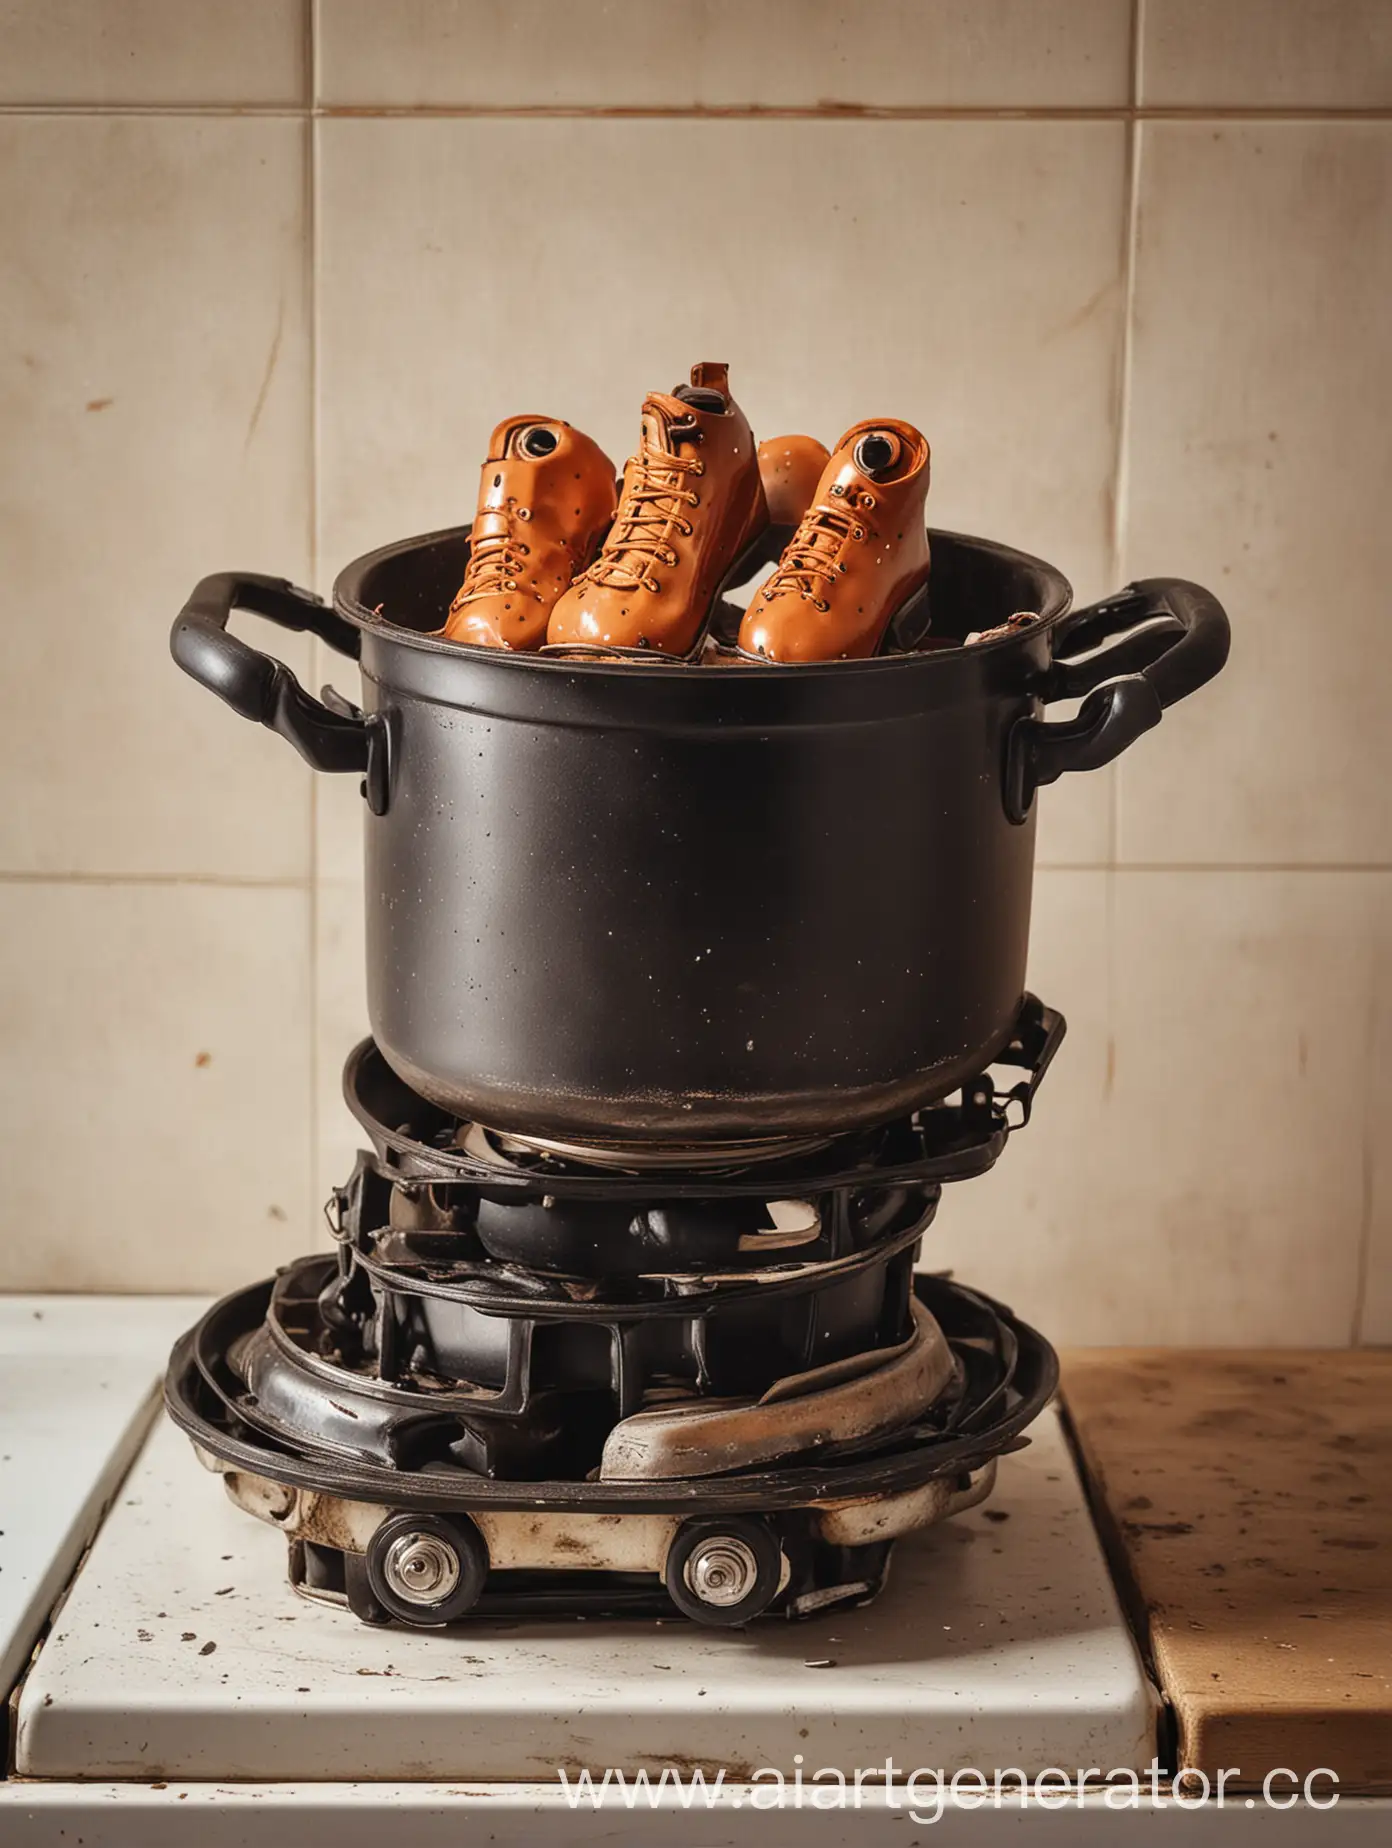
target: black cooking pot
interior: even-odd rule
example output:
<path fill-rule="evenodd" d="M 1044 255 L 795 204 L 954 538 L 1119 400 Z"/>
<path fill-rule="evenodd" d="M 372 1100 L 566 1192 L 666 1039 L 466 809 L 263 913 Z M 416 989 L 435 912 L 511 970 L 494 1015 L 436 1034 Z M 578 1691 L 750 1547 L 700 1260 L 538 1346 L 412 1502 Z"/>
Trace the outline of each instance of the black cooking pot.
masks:
<path fill-rule="evenodd" d="M 432 637 L 464 572 L 467 528 L 406 540 L 349 565 L 335 584 L 334 610 L 282 580 L 233 573 L 204 579 L 173 626 L 174 658 L 239 712 L 286 736 L 316 768 L 360 773 L 365 794 L 368 990 L 371 1027 L 390 1065 L 429 1101 L 500 1129 L 592 1140 L 703 1141 L 851 1130 L 943 1096 L 984 1070 L 1009 1040 L 1024 989 L 1038 786 L 1108 762 L 1223 666 L 1230 638 L 1225 613 L 1207 591 L 1178 580 L 1145 580 L 1107 602 L 1069 614 L 1070 586 L 1050 565 L 981 539 L 932 533 L 931 635 L 959 640 L 1026 610 L 1040 619 L 984 644 L 849 663 L 704 668 L 558 659 L 447 644 Z M 234 607 L 316 635 L 362 665 L 365 712 L 328 690 L 321 705 L 277 662 L 226 632 Z M 1043 706 L 1083 695 L 1076 717 L 1046 724 Z"/>

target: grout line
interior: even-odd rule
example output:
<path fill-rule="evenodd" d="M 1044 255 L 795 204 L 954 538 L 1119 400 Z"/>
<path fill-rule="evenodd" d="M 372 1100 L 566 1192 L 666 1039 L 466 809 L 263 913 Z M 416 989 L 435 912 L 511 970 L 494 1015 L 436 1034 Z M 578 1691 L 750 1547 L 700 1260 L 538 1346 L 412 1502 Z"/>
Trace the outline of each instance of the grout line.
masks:
<path fill-rule="evenodd" d="M 1116 1050 L 1116 997 L 1118 989 L 1118 931 L 1116 925 L 1117 900 L 1119 888 L 1116 866 L 1112 864 L 1104 872 L 1104 958 L 1103 1013 L 1106 1031 L 1106 1050 L 1103 1103 L 1109 1106 L 1114 1093 L 1117 1061 Z"/>
<path fill-rule="evenodd" d="M 198 104 L 0 103 L 0 117 L 77 118 L 88 117 L 202 119 L 248 118 L 282 120 L 298 119 L 309 113 L 309 105 Z"/>
<path fill-rule="evenodd" d="M 1126 126 L 1122 267 L 1122 325 L 1116 389 L 1116 443 L 1111 489 L 1110 581 L 1117 586 L 1124 584 L 1129 512 L 1132 378 L 1136 289 L 1141 128 L 1133 118 Z M 1107 859 L 1113 865 L 1119 858 L 1122 766 L 1118 763 L 1111 768 L 1107 789 Z M 1134 108 L 1140 94 L 1140 53 L 1144 22 L 1144 0 L 1133 0 L 1131 19 L 1130 99 Z"/>
<path fill-rule="evenodd" d="M 0 103 L 0 116 L 45 118 L 123 117 L 295 119 L 442 120 L 500 119 L 625 120 L 760 120 L 1004 122 L 1085 122 L 1392 123 L 1392 107 L 1336 107 L 1315 105 L 1271 107 L 1214 104 L 1201 106 L 887 106 L 828 102 L 806 106 L 732 105 L 636 105 L 524 104 L 394 105 L 58 104 Z"/>
<path fill-rule="evenodd" d="M 301 45 L 304 62 L 303 89 L 303 105 L 306 113 L 312 113 L 318 101 L 319 92 L 317 64 L 318 24 L 316 0 L 302 0 L 301 19 Z"/>
<path fill-rule="evenodd" d="M 1131 35 L 1129 63 L 1129 105 L 1132 111 L 1139 111 L 1142 105 L 1147 0 L 1133 0 L 1131 19 Z"/>
<path fill-rule="evenodd" d="M 1380 960 L 1374 955 L 1364 1030 L 1361 1141 L 1361 1217 L 1349 1345 L 1353 1347 L 1368 1345 L 1366 1327 L 1373 1238 L 1375 1197 L 1375 1155 L 1377 1136 L 1374 1106 L 1376 1083 L 1381 995 Z"/>
<path fill-rule="evenodd" d="M 194 887 L 228 889 L 305 891 L 313 883 L 307 878 L 242 875 L 133 872 L 107 873 L 73 871 L 46 871 L 0 870 L 0 886 L 159 887 Z"/>
<path fill-rule="evenodd" d="M 319 513 L 320 439 L 319 402 L 320 262 L 319 123 L 311 116 L 306 122 L 306 281 L 308 321 L 309 553 L 311 586 L 318 591 L 320 551 Z M 309 893 L 309 1096 L 306 1116 L 308 1180 L 307 1197 L 313 1214 L 319 1182 L 319 1107 L 321 1071 L 320 999 L 320 827 L 323 808 L 319 776 L 311 778 L 309 861 L 311 874 Z M 303 0 L 307 90 L 311 106 L 319 96 L 319 32 L 318 0 Z M 311 641 L 311 659 L 317 668 L 321 664 L 321 642 Z"/>
<path fill-rule="evenodd" d="M 311 582 L 317 592 L 321 551 L 320 486 L 321 431 L 320 376 L 321 301 L 320 296 L 322 210 L 321 206 L 320 139 L 316 119 L 309 122 L 308 179 L 308 254 L 311 508 L 310 550 L 311 554 Z M 306 28 L 310 43 L 309 47 L 311 98 L 317 98 L 319 91 L 319 48 L 322 36 L 319 27 L 319 0 L 305 0 Z"/>
<path fill-rule="evenodd" d="M 1093 873 L 1114 871 L 1121 874 L 1214 874 L 1231 875 L 1254 874 L 1262 875 L 1283 874 L 1361 874 L 1384 877 L 1392 867 L 1382 862 L 1167 862 L 1052 861 L 1040 859 L 1036 861 L 1036 871 Z"/>
<path fill-rule="evenodd" d="M 0 886 L 167 887 L 194 887 L 256 890 L 313 891 L 318 877 L 317 870 L 308 876 L 240 875 L 232 874 L 0 869 Z M 1034 870 L 1048 874 L 1193 875 L 1362 875 L 1382 878 L 1392 871 L 1392 862 L 1163 862 L 1055 861 L 1039 859 Z"/>
<path fill-rule="evenodd" d="M 779 106 L 754 104 L 704 105 L 457 104 L 451 105 L 316 105 L 314 114 L 337 119 L 455 119 L 513 117 L 532 119 L 625 119 L 895 121 L 1033 121 L 1094 122 L 1147 120 L 1206 123 L 1215 120 L 1254 121 L 1392 121 L 1392 107 L 1260 107 L 1216 104 L 1207 106 L 1026 106 L 875 105 L 828 100 L 816 104 Z"/>
<path fill-rule="evenodd" d="M 1370 1018 L 1365 1054 L 1369 1068 L 1365 1086 L 1361 1144 L 1361 1216 L 1349 1344 L 1353 1348 L 1374 1345 L 1366 1334 L 1367 1302 L 1371 1263 L 1374 1208 L 1374 1164 L 1371 1067 L 1374 1056 L 1372 1022 Z"/>

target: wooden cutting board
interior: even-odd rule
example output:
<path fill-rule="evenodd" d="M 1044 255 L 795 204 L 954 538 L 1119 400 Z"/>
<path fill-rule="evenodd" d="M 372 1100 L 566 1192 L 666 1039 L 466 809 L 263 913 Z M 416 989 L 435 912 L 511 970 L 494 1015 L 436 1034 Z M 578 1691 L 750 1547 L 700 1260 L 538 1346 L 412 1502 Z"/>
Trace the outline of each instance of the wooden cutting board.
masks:
<path fill-rule="evenodd" d="M 1063 1359 L 1064 1395 L 1100 1525 L 1177 1725 L 1179 1765 L 1215 1777 L 1219 1768 L 1240 1767 L 1227 1788 L 1258 1785 L 1269 1769 L 1333 1769 L 1342 1795 L 1392 1789 L 1392 1351 L 1214 1350 L 1075 1350 Z"/>

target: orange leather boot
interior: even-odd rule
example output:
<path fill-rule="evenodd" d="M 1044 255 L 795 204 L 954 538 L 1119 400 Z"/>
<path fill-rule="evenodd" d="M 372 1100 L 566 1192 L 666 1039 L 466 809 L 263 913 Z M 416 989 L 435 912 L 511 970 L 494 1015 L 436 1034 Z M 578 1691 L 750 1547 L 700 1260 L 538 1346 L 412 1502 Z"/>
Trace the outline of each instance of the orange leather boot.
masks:
<path fill-rule="evenodd" d="M 483 468 L 466 574 L 440 635 L 453 642 L 532 651 L 542 647 L 553 605 L 592 560 L 614 515 L 617 497 L 614 465 L 588 436 L 560 421 L 519 415 L 496 426 Z"/>
<path fill-rule="evenodd" d="M 766 440 L 757 447 L 757 458 L 769 516 L 765 540 L 767 551 L 758 563 L 772 562 L 781 539 L 798 524 L 812 500 L 829 456 L 824 445 L 809 436 L 793 435 Z M 745 611 L 736 603 L 722 600 L 714 611 L 700 660 L 703 665 L 738 665 L 738 631 Z"/>
<path fill-rule="evenodd" d="M 795 528 L 813 501 L 822 475 L 830 459 L 826 446 L 810 436 L 790 435 L 766 440 L 758 446 L 757 457 L 771 525 Z"/>
<path fill-rule="evenodd" d="M 927 585 L 931 565 L 923 511 L 929 483 L 929 445 L 913 426 L 893 419 L 870 419 L 848 430 L 827 464 L 813 500 L 773 575 L 752 599 L 739 631 L 739 650 L 749 658 L 786 663 L 868 658 L 879 650 L 892 619 L 898 621 Z"/>
<path fill-rule="evenodd" d="M 729 395 L 726 365 L 708 362 L 692 367 L 691 384 L 644 400 L 640 449 L 626 464 L 617 514 L 598 559 L 555 605 L 548 625 L 547 646 L 569 652 L 689 658 L 699 649 L 723 587 L 736 579 L 769 523 L 753 437 L 747 420 Z"/>

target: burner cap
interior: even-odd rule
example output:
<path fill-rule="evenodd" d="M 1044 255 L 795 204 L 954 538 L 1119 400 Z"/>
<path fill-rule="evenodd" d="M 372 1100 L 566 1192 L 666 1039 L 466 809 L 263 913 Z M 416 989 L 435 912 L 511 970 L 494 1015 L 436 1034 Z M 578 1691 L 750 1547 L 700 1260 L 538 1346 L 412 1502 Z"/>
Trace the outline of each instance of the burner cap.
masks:
<path fill-rule="evenodd" d="M 637 1175 L 666 1172 L 711 1173 L 736 1171 L 771 1162 L 799 1159 L 828 1147 L 834 1137 L 805 1137 L 751 1138 L 733 1142 L 683 1144 L 581 1143 L 495 1131 L 478 1124 L 462 1125 L 456 1145 L 472 1157 L 501 1166 L 515 1166 L 531 1157 L 547 1158 L 603 1170 Z"/>

